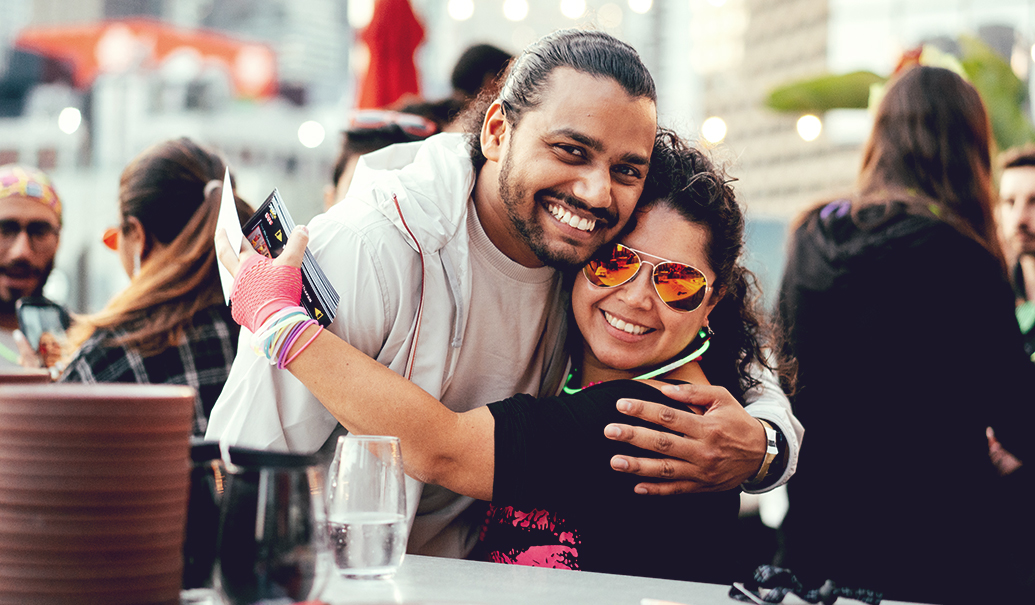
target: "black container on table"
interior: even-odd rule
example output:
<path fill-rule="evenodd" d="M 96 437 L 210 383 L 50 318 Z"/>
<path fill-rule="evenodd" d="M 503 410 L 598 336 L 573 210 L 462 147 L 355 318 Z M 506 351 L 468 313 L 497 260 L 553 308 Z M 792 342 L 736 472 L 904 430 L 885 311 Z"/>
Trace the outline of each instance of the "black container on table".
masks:
<path fill-rule="evenodd" d="M 183 556 L 184 561 L 182 589 L 208 588 L 212 586 L 220 519 L 220 503 L 224 489 L 226 472 L 221 459 L 219 443 L 193 438 L 191 442 L 191 453 L 192 465 L 186 531 Z"/>
<path fill-rule="evenodd" d="M 225 598 L 233 605 L 249 604 L 262 600 L 278 600 L 305 601 L 316 582 L 318 556 L 323 538 L 319 531 L 320 501 L 311 481 L 311 473 L 315 460 L 312 456 L 261 451 L 231 447 L 229 451 L 230 465 L 221 510 L 220 538 L 218 547 L 219 587 Z"/>

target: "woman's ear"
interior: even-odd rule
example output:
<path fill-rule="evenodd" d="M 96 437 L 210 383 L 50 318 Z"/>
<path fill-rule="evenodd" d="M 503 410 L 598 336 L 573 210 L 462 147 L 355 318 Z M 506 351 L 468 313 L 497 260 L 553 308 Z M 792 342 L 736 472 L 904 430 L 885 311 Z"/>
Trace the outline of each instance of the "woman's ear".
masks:
<path fill-rule="evenodd" d="M 481 130 L 480 141 L 482 152 L 488 161 L 499 162 L 501 158 L 506 139 L 510 130 L 507 120 L 503 113 L 502 101 L 497 100 L 488 108 Z"/>
<path fill-rule="evenodd" d="M 705 307 L 705 315 L 702 323 L 702 327 L 706 327 L 709 326 L 709 318 L 710 314 L 714 308 L 721 300 L 725 294 L 725 290 L 721 290 L 717 291 L 713 290 L 710 295 L 707 305 Z"/>
<path fill-rule="evenodd" d="M 131 216 L 125 219 L 122 236 L 123 236 L 123 245 L 129 246 L 130 252 L 139 252 L 139 255 L 143 261 L 150 252 L 150 248 L 146 231 L 138 218 Z"/>

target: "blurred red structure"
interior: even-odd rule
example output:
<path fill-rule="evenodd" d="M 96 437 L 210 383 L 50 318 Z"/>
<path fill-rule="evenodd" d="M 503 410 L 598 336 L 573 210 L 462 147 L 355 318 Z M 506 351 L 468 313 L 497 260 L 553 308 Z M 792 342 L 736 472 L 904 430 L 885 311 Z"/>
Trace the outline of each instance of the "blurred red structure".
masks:
<path fill-rule="evenodd" d="M 424 29 L 413 12 L 409 0 L 377 0 L 371 21 L 360 37 L 369 49 L 370 62 L 359 92 L 357 106 L 362 109 L 381 108 L 388 107 L 406 95 L 420 95 L 417 71 L 414 61 L 414 53 L 424 38 Z"/>
<path fill-rule="evenodd" d="M 15 41 L 14 48 L 31 51 L 62 61 L 71 67 L 75 86 L 87 89 L 100 73 L 121 71 L 136 65 L 155 68 L 178 54 L 187 54 L 198 60 L 200 65 L 216 63 L 227 71 L 237 96 L 248 98 L 267 98 L 277 94 L 276 59 L 271 49 L 264 45 L 242 41 L 216 32 L 178 28 L 161 22 L 145 19 L 130 19 L 82 25 L 23 29 Z"/>

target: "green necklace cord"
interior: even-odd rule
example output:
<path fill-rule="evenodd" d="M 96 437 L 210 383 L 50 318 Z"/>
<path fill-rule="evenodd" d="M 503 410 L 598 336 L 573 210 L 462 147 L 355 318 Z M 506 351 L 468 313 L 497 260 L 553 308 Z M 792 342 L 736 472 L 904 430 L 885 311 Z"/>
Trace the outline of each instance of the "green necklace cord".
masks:
<path fill-rule="evenodd" d="M 19 360 L 19 354 L 7 347 L 6 345 L 0 344 L 0 357 L 1 357 L 13 363 L 18 364 Z"/>
<path fill-rule="evenodd" d="M 710 345 L 711 333 L 701 329 L 697 337 L 704 340 L 703 344 L 696 350 L 684 357 L 676 360 L 654 370 L 645 373 L 632 379 L 635 380 L 647 380 L 669 372 L 698 359 L 709 349 Z M 564 393 L 569 395 L 577 393 L 584 389 L 581 387 L 577 388 L 568 386 L 574 376 L 579 372 L 576 368 L 568 376 L 562 389 Z"/>

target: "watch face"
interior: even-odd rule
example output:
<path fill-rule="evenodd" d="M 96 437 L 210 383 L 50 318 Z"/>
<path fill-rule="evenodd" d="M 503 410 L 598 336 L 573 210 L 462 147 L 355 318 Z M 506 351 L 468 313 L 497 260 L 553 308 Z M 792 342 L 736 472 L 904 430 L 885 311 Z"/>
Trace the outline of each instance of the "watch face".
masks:
<path fill-rule="evenodd" d="M 778 455 L 779 451 L 777 444 L 777 431 L 767 422 L 761 421 L 766 434 L 767 442 L 767 449 L 766 454 Z"/>

